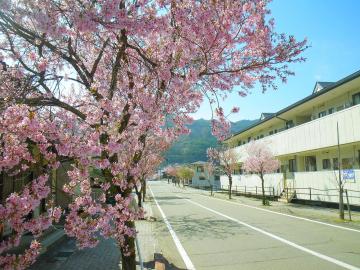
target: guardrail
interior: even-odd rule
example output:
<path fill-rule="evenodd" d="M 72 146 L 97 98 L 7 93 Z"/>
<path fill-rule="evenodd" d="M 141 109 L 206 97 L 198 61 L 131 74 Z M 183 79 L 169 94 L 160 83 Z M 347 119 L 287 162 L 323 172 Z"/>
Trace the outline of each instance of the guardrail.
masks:
<path fill-rule="evenodd" d="M 322 197 L 320 196 L 327 197 L 338 197 L 339 195 L 339 190 L 337 189 L 320 189 L 310 187 L 306 188 L 289 188 L 289 190 L 295 190 L 297 196 L 302 196 L 306 197 L 301 199 L 307 199 L 311 201 L 314 200 L 318 200 L 317 198 Z M 347 190 L 348 196 L 348 198 L 359 199 L 359 203 L 360 201 L 360 190 L 344 189 L 344 196 Z"/>
<path fill-rule="evenodd" d="M 234 185 L 236 186 L 232 186 L 232 194 L 235 195 L 261 196 L 262 195 L 262 191 L 261 186 L 238 186 Z M 224 193 L 228 192 L 229 188 L 229 185 L 213 186 L 203 186 L 197 185 L 199 186 L 192 185 L 193 188 L 197 188 L 198 189 L 211 191 L 215 192 Z M 279 192 L 275 192 L 275 187 L 264 187 L 266 197 L 270 198 L 274 200 L 281 195 Z"/>

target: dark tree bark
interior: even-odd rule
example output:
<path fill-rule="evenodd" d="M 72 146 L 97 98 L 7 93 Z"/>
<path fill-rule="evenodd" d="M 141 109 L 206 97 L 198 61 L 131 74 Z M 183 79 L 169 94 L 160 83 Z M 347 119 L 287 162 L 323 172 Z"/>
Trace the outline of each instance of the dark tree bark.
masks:
<path fill-rule="evenodd" d="M 146 185 L 146 181 L 145 178 L 142 184 L 142 199 L 144 203 L 145 201 L 146 193 L 147 183 Z"/>
<path fill-rule="evenodd" d="M 232 187 L 232 176 L 230 175 L 228 176 L 229 182 L 229 199 L 231 199 Z"/>
<path fill-rule="evenodd" d="M 126 249 L 122 247 L 121 249 L 122 265 L 122 270 L 136 270 L 136 261 L 135 242 L 135 238 L 127 236 L 125 236 L 125 242 L 127 245 Z M 135 228 L 135 222 L 133 221 L 127 221 L 125 225 L 131 228 Z M 126 254 L 128 252 L 131 254 Z M 125 256 L 125 254 L 127 255 L 129 256 Z"/>
<path fill-rule="evenodd" d="M 135 186 L 135 190 L 138 200 L 138 207 L 142 207 L 142 191 L 140 187 L 140 191 L 136 185 Z"/>
<path fill-rule="evenodd" d="M 344 220 L 345 217 L 344 212 L 344 205 L 343 192 L 344 194 L 343 188 L 344 187 L 340 186 L 339 191 L 339 218 L 343 220 Z"/>
<path fill-rule="evenodd" d="M 260 174 L 262 189 L 262 204 L 265 205 L 266 205 L 265 193 L 264 184 L 264 179 L 263 174 Z"/>
<path fill-rule="evenodd" d="M 135 238 L 126 235 L 124 236 L 125 240 L 125 246 L 120 246 L 121 255 L 122 259 L 122 270 L 136 270 L 136 257 L 135 242 Z M 128 228 L 135 230 L 135 223 L 132 219 L 131 221 L 126 221 L 125 224 Z M 122 196 L 126 197 L 131 196 L 132 189 L 128 188 L 122 194 Z M 128 180 L 130 181 L 134 179 L 129 180 L 132 177 L 127 177 L 129 178 Z"/>

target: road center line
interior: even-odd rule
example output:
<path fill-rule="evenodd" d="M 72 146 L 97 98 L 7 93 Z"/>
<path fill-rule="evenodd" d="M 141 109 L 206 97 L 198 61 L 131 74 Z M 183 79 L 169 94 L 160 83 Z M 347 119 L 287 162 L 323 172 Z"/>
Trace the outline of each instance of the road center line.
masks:
<path fill-rule="evenodd" d="M 165 214 L 161 208 L 151 188 L 149 186 L 150 191 L 155 202 L 168 229 L 171 235 L 179 253 L 181 256 L 188 270 L 195 270 L 195 268 L 193 264 L 185 250 L 175 232 L 171 226 Z"/>
<path fill-rule="evenodd" d="M 338 260 L 334 258 L 325 255 L 309 249 L 305 247 L 299 245 L 295 243 L 278 236 L 251 225 L 231 217 L 221 213 L 217 211 L 202 205 L 198 203 L 188 199 L 186 199 L 180 196 L 176 197 L 182 198 L 187 201 L 191 203 L 209 211 L 230 220 L 244 226 L 277 240 L 288 245 L 317 257 L 323 260 L 330 262 L 346 269 L 353 270 L 360 270 L 360 268 L 357 267 Z"/>
<path fill-rule="evenodd" d="M 223 199 L 215 198 L 211 198 L 217 200 L 236 205 L 238 205 L 254 209 L 266 212 L 284 216 L 292 218 L 306 221 L 323 225 L 340 229 L 355 232 L 360 233 L 360 230 L 355 229 L 341 226 L 328 223 L 314 220 L 307 218 L 297 216 L 283 213 L 278 212 L 249 205 L 243 203 L 231 202 Z M 209 196 L 202 194 L 198 194 L 205 197 L 207 197 Z"/>

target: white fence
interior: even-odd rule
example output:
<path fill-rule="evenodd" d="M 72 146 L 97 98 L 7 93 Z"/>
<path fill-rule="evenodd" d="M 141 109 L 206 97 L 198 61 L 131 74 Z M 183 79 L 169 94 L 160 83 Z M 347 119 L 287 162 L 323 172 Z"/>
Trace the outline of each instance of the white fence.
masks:
<path fill-rule="evenodd" d="M 259 176 L 254 174 L 252 175 L 232 175 L 232 184 L 234 191 L 238 188 L 242 190 L 246 187 L 248 193 L 260 193 L 261 187 L 261 180 Z M 268 174 L 264 176 L 264 182 L 265 190 L 266 194 L 279 196 L 283 189 L 282 185 L 283 181 L 283 174 L 279 173 L 275 173 L 273 174 Z M 228 177 L 223 174 L 220 178 L 221 187 L 227 187 L 229 184 Z M 255 190 L 259 189 L 259 191 Z"/>
<path fill-rule="evenodd" d="M 339 203 L 338 180 L 338 171 L 318 171 L 316 172 L 295 172 L 293 178 L 294 179 L 287 179 L 286 184 L 289 189 L 296 189 L 296 198 L 306 200 L 329 202 Z M 233 175 L 233 190 L 240 189 L 243 193 L 244 189 L 248 193 L 252 194 L 259 193 L 259 188 L 261 188 L 261 181 L 259 176 L 255 175 Z M 355 205 L 360 205 L 360 170 L 354 170 L 356 176 L 351 180 L 344 180 L 344 190 L 347 190 L 350 204 Z M 284 185 L 283 174 L 279 173 L 265 175 L 265 188 L 266 194 L 271 195 L 279 196 L 285 188 Z M 228 188 L 229 181 L 227 176 L 223 175 L 220 177 L 221 187 L 224 188 Z M 344 193 L 344 201 L 346 204 L 346 198 Z"/>
<path fill-rule="evenodd" d="M 307 200 L 313 200 L 329 202 L 339 202 L 338 181 L 338 171 L 319 171 L 317 172 L 298 172 L 294 173 L 294 186 L 296 190 L 297 194 L 296 198 Z M 360 170 L 355 170 L 355 176 L 354 180 L 349 181 L 345 180 L 344 189 L 348 190 L 349 201 L 351 205 L 352 204 L 360 205 Z"/>

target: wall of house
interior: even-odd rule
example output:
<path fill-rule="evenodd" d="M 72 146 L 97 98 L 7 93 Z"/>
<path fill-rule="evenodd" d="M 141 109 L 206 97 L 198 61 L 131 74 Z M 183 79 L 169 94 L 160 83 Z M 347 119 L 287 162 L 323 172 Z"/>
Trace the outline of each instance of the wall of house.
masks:
<path fill-rule="evenodd" d="M 340 111 L 351 106 L 352 104 L 352 95 L 356 94 L 356 93 L 360 92 L 360 89 L 354 89 L 338 97 L 331 99 L 328 100 L 317 106 L 313 108 L 312 115 L 312 119 L 316 119 L 319 118 L 319 113 L 325 111 L 328 116 L 329 112 L 329 109 L 334 109 L 334 112 Z"/>
<path fill-rule="evenodd" d="M 359 122 L 360 118 L 360 105 L 357 105 L 312 121 L 292 128 L 276 134 L 264 138 L 259 140 L 268 146 L 275 156 L 288 155 L 292 153 L 298 153 L 306 151 L 313 151 L 319 149 L 338 145 L 337 144 L 337 123 L 339 123 L 339 130 L 340 144 L 344 144 L 360 142 L 360 126 Z M 245 160 L 247 156 L 246 149 L 247 144 L 235 148 L 240 157 L 239 162 Z"/>
<path fill-rule="evenodd" d="M 310 151 L 305 153 L 301 153 L 294 155 L 289 155 L 285 157 L 281 157 L 280 160 L 282 165 L 287 166 L 285 171 L 289 171 L 289 159 L 296 159 L 296 166 L 297 172 L 301 172 L 306 171 L 305 166 L 305 156 L 316 156 L 316 171 L 323 171 L 332 170 L 334 167 L 334 159 L 338 157 L 338 151 L 336 146 L 331 148 L 326 148 L 315 151 Z M 351 161 L 353 169 L 360 169 L 360 142 L 355 144 L 349 145 L 340 145 L 340 153 L 341 165 L 343 169 L 345 167 L 345 163 L 343 163 L 344 159 Z M 323 168 L 323 160 L 327 158 L 330 162 L 330 168 Z"/>
<path fill-rule="evenodd" d="M 294 179 L 288 179 L 286 180 L 288 188 L 295 188 L 297 192 L 296 198 L 307 200 L 310 200 L 310 192 L 311 194 L 311 200 L 317 201 L 332 202 L 338 203 L 339 199 L 338 194 L 338 171 L 330 170 L 325 171 L 305 172 L 294 172 Z M 255 188 L 257 185 L 257 193 L 261 192 L 261 179 L 256 175 L 233 175 L 233 190 L 238 190 L 244 192 L 246 186 L 247 192 L 255 193 Z M 360 169 L 354 169 L 355 175 L 354 180 L 344 180 L 344 189 L 348 189 L 349 203 L 355 205 L 360 205 Z M 275 195 L 279 195 L 284 189 L 284 179 L 282 173 L 266 174 L 265 177 L 265 193 L 268 195 L 272 195 L 272 189 L 274 187 Z M 220 176 L 221 188 L 228 189 L 229 181 L 226 175 Z M 346 203 L 345 193 L 344 195 L 344 202 Z"/>
<path fill-rule="evenodd" d="M 333 113 L 341 111 L 352 106 L 352 96 L 360 92 L 360 87 L 349 87 L 351 88 L 342 89 L 340 93 L 325 97 L 319 98 L 319 100 L 314 103 L 314 107 L 306 106 L 306 103 L 297 109 L 292 110 L 286 113 L 286 120 L 292 120 L 295 126 L 301 125 L 308 122 L 319 118 L 319 113 L 324 112 L 329 116 L 329 109 L 333 109 Z M 277 133 L 286 130 L 285 125 L 285 121 L 282 121 L 280 116 L 280 118 L 271 119 L 270 121 L 255 127 L 252 129 L 243 133 L 237 135 L 229 140 L 230 145 L 235 146 L 233 147 L 243 145 L 247 143 L 249 137 L 253 140 L 261 139 L 267 136 L 273 136 L 269 132 L 274 133 L 275 129 Z M 301 111 L 302 107 L 306 107 Z"/>
<path fill-rule="evenodd" d="M 55 192 L 56 196 L 55 195 L 56 204 L 62 207 L 63 208 L 67 208 L 69 203 L 71 202 L 71 196 L 63 191 L 63 185 L 69 182 L 69 178 L 67 174 L 68 171 L 71 170 L 71 163 L 67 162 L 61 164 L 53 176 L 53 185 L 54 183 L 56 188 Z"/>
<path fill-rule="evenodd" d="M 220 185 L 220 181 L 218 180 L 215 179 L 217 178 L 213 175 L 210 175 L 204 166 L 198 165 L 194 166 L 193 165 L 194 175 L 191 182 L 191 186 L 196 187 L 210 187 L 211 185 L 214 187 L 219 187 Z M 202 168 L 203 171 L 202 172 L 200 168 Z"/>

